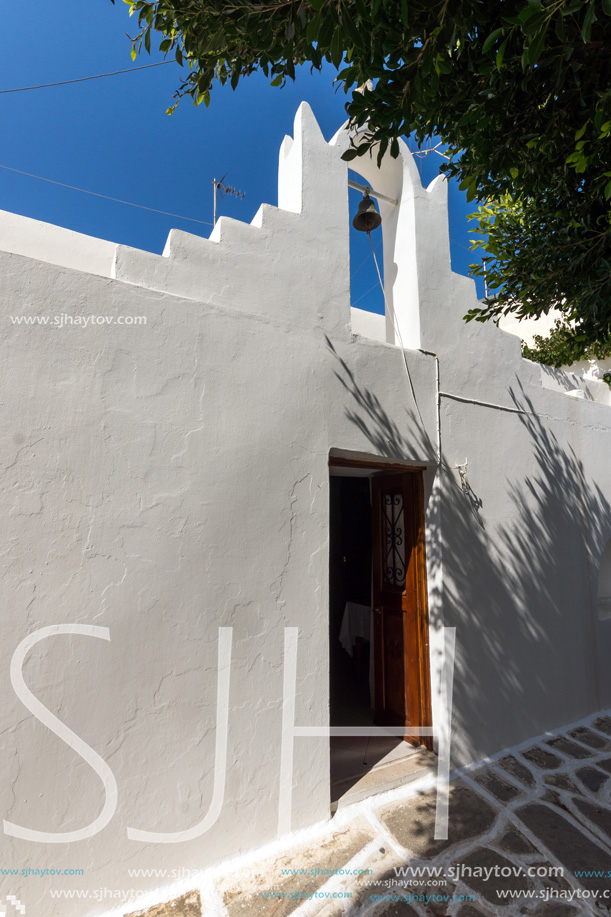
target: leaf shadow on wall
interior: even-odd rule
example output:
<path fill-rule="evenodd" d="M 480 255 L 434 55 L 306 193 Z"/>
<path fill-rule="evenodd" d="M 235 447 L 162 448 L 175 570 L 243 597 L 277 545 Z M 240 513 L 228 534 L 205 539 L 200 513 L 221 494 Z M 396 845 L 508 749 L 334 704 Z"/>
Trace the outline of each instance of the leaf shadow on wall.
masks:
<path fill-rule="evenodd" d="M 442 454 L 437 508 L 429 505 L 427 543 L 431 631 L 444 625 L 457 627 L 452 730 L 454 765 L 478 759 L 581 718 L 597 710 L 595 606 L 590 587 L 611 529 L 611 505 L 598 485 L 588 482 L 583 462 L 571 444 L 564 424 L 551 422 L 536 413 L 533 403 L 519 383 L 510 393 L 516 413 L 492 416 L 488 423 L 513 424 L 499 440 L 497 471 L 487 474 L 485 500 L 463 491 L 458 471 L 450 467 L 452 459 Z M 412 409 L 406 408 L 404 420 L 389 415 L 376 395 L 361 385 L 340 357 L 337 374 L 353 402 L 346 409 L 346 416 L 366 437 L 374 451 L 384 457 L 400 458 L 431 454 L 431 441 Z M 506 475 L 503 459 L 508 449 L 525 455 L 524 476 Z M 490 489 L 509 509 L 501 519 Z M 431 830 L 430 819 L 422 819 L 422 833 Z M 477 461 L 477 444 L 474 440 L 474 467 Z M 450 841 L 454 827 L 450 808 Z M 471 411 L 491 409 L 469 405 Z M 439 660 L 431 659 L 432 671 Z"/>

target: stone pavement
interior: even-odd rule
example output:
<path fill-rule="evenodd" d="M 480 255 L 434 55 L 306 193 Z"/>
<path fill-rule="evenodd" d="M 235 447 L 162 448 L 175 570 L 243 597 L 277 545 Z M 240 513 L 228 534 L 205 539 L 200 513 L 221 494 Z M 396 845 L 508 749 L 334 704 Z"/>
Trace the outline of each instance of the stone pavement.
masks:
<path fill-rule="evenodd" d="M 450 786 L 449 839 L 434 841 L 435 789 L 416 792 L 406 787 L 359 803 L 335 818 L 314 842 L 291 848 L 267 860 L 253 861 L 237 873 L 206 877 L 192 892 L 147 910 L 132 912 L 128 917 L 361 917 L 492 917 L 496 915 L 546 917 L 611 914 L 611 715 L 598 715 L 584 724 L 525 746 L 477 769 L 466 769 Z M 295 875 L 286 875 L 288 869 L 301 871 Z"/>

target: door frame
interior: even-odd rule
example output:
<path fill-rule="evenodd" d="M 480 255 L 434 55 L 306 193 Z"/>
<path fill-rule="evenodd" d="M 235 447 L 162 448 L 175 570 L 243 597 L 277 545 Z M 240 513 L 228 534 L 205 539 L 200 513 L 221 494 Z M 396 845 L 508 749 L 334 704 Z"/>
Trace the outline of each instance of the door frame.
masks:
<path fill-rule="evenodd" d="M 429 621 L 426 555 L 424 491 L 423 473 L 427 466 L 423 465 L 407 465 L 395 462 L 345 458 L 331 455 L 329 459 L 329 467 L 359 468 L 377 473 L 383 472 L 413 475 L 415 498 L 416 519 L 413 520 L 415 529 L 415 559 L 416 618 L 414 638 L 418 648 L 418 675 L 417 710 L 413 711 L 413 718 L 420 727 L 432 727 L 432 715 L 430 665 Z M 409 738 L 432 751 L 433 746 L 432 735 L 421 735 Z M 375 576 L 377 546 L 372 544 L 374 571 Z M 404 653 L 407 648 L 404 643 Z"/>

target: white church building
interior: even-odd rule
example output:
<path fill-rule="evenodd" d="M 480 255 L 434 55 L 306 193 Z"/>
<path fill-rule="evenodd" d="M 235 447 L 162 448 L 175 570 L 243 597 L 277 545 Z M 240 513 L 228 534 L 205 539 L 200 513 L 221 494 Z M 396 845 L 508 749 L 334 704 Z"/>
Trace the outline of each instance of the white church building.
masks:
<path fill-rule="evenodd" d="M 71 888 L 122 887 L 129 866 L 199 869 L 330 817 L 364 775 L 350 773 L 350 744 L 334 727 L 393 727 L 377 763 L 418 754 L 433 765 L 443 751 L 457 768 L 611 705 L 611 388 L 602 382 L 523 361 L 518 336 L 462 317 L 477 304 L 474 281 L 451 272 L 446 183 L 442 176 L 425 189 L 405 144 L 398 159 L 361 157 L 352 162 L 376 197 L 382 221 L 386 316 L 351 309 L 347 145 L 345 129 L 328 144 L 305 103 L 279 152 L 278 207 L 263 204 L 250 225 L 221 217 L 208 240 L 173 229 L 162 256 L 99 240 L 8 213 L 0 213 L 2 476 L 2 639 L 0 643 L 0 806 L 4 863 L 84 869 Z M 13 875 L 10 891 L 43 917 L 80 917 L 103 913 L 102 903 L 50 900 L 41 882 Z"/>

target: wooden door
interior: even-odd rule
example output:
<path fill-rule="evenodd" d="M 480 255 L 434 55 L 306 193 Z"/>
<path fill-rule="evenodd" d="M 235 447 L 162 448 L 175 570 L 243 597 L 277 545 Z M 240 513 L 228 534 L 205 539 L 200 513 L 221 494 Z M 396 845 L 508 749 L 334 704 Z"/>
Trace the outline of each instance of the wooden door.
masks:
<path fill-rule="evenodd" d="M 380 725 L 419 727 L 431 725 L 428 650 L 428 622 L 424 544 L 424 515 L 421 472 L 381 473 L 372 478 L 374 649 L 376 722 Z M 431 737 L 417 735 L 404 737 L 411 744 L 431 747 Z"/>

